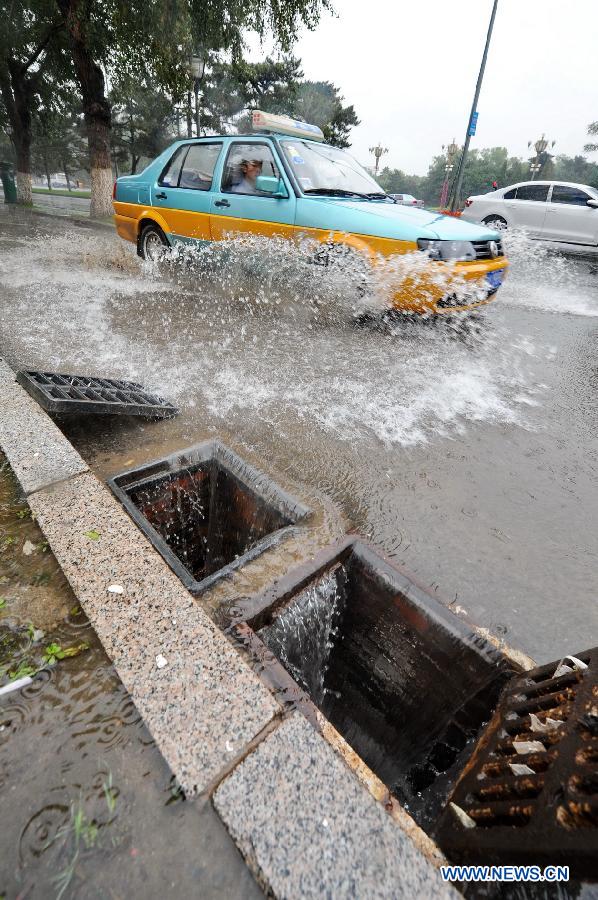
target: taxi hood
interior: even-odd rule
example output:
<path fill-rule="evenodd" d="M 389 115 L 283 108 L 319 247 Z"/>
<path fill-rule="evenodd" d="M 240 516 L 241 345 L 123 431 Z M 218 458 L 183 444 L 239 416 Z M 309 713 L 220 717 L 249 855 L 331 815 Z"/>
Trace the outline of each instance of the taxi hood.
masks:
<path fill-rule="evenodd" d="M 332 197 L 300 197 L 297 203 L 297 224 L 308 226 L 364 234 L 392 239 L 414 241 L 420 238 L 447 240 L 495 240 L 499 237 L 494 230 L 429 210 L 374 200 L 349 199 Z"/>

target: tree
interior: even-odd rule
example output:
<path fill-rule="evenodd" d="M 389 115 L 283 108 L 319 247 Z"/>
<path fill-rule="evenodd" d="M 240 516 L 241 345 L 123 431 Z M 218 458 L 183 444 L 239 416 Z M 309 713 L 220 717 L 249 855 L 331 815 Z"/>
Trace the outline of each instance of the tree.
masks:
<path fill-rule="evenodd" d="M 588 135 L 598 135 L 598 121 L 594 121 L 588 125 Z M 598 144 L 594 143 L 589 143 L 584 146 L 584 152 L 594 152 L 598 151 Z"/>
<path fill-rule="evenodd" d="M 15 154 L 17 171 L 17 202 L 28 204 L 32 203 L 31 184 L 31 147 L 34 110 L 53 103 L 54 90 L 62 86 L 64 79 L 64 69 L 60 77 L 60 22 L 55 10 L 52 0 L 31 0 L 26 6 L 17 0 L 0 5 L 2 25 L 0 32 L 0 95 Z"/>
<path fill-rule="evenodd" d="M 338 87 L 329 82 L 323 82 L 303 81 L 299 86 L 293 112 L 296 116 L 321 128 L 327 142 L 341 148 L 346 148 L 350 146 L 349 137 L 350 128 L 360 124 L 353 106 L 343 106 L 343 98 Z"/>
<path fill-rule="evenodd" d="M 45 176 L 49 191 L 51 187 L 51 173 L 59 171 L 64 173 L 68 189 L 72 190 L 72 176 L 87 164 L 87 150 L 78 110 L 75 105 L 65 103 L 60 110 L 43 108 L 37 113 L 34 120 L 32 154 L 32 170 Z"/>
<path fill-rule="evenodd" d="M 563 155 L 558 155 L 554 162 L 554 178 L 560 180 L 589 185 L 598 188 L 598 164 L 590 161 L 578 154 L 574 157 L 570 157 Z"/>
<path fill-rule="evenodd" d="M 112 140 L 113 150 L 119 160 L 130 159 L 130 173 L 135 174 L 141 157 L 155 158 L 172 140 L 175 126 L 176 111 L 170 97 L 130 77 L 125 77 L 118 82 L 108 97 L 112 105 L 113 121 L 113 131 Z"/>
<path fill-rule="evenodd" d="M 231 50 L 237 58 L 240 54 L 243 30 L 251 30 L 262 36 L 269 30 L 283 50 L 288 50 L 301 23 L 312 29 L 317 23 L 322 10 L 330 8 L 330 0 L 270 0 L 258 5 L 241 4 L 236 0 L 132 0 L 124 4 L 119 0 L 55 0 L 68 35 L 76 74 L 82 98 L 89 143 L 92 193 L 91 215 L 104 216 L 111 212 L 110 190 L 112 178 L 110 160 L 111 106 L 107 95 L 103 68 L 116 80 L 126 74 L 151 78 L 153 84 L 166 90 L 176 104 L 188 84 L 187 61 L 197 47 Z"/>

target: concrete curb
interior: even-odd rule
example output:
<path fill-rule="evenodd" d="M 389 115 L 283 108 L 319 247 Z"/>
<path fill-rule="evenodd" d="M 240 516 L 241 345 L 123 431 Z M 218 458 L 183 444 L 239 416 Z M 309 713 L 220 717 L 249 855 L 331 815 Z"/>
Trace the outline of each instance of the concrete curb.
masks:
<path fill-rule="evenodd" d="M 58 428 L 15 381 L 13 370 L 0 360 L 0 444 L 28 495 L 29 503 L 75 593 L 170 768 L 186 792 L 213 794 L 214 805 L 259 882 L 271 894 L 284 898 L 365 896 L 394 898 L 457 897 L 453 888 L 440 880 L 433 845 L 406 814 L 388 815 L 369 782 L 376 779 L 363 767 L 358 779 L 342 748 L 315 730 L 298 712 L 283 720 L 283 711 L 253 670 L 186 590 L 107 489 L 97 479 Z M 158 666 L 160 655 L 167 664 Z"/>

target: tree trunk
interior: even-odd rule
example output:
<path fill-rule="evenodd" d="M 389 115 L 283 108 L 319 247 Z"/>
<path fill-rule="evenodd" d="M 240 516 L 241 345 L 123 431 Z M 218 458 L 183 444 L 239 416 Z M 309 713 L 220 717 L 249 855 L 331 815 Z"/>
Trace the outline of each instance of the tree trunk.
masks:
<path fill-rule="evenodd" d="M 113 214 L 112 201 L 112 185 L 113 181 L 110 151 L 111 119 L 111 107 L 105 95 L 105 83 L 103 74 L 99 65 L 94 59 L 88 42 L 89 22 L 85 21 L 86 5 L 79 0 L 58 0 L 58 4 L 63 14 L 70 37 L 76 74 L 81 90 L 90 156 L 91 202 L 90 217 L 104 218 Z"/>
<path fill-rule="evenodd" d="M 32 205 L 31 177 L 31 111 L 33 103 L 33 92 L 31 82 L 20 72 L 17 63 L 11 60 L 6 68 L 0 68 L 0 91 L 10 124 L 10 138 L 15 151 L 17 167 L 17 203 L 25 205 Z"/>
<path fill-rule="evenodd" d="M 49 193 L 52 190 L 51 185 L 51 174 L 50 176 L 48 161 L 46 153 L 44 153 L 44 166 L 47 183 Z"/>
<path fill-rule="evenodd" d="M 69 174 L 67 164 L 64 158 L 62 160 L 62 164 L 67 184 L 67 188 L 69 192 L 72 190 L 70 177 Z"/>

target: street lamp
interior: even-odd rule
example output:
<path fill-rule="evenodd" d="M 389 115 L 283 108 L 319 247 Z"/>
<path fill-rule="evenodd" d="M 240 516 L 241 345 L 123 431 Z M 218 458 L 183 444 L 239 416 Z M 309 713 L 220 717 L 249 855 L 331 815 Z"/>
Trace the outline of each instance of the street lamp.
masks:
<path fill-rule="evenodd" d="M 369 152 L 375 156 L 375 177 L 378 174 L 379 162 L 382 155 L 388 153 L 388 148 L 382 147 L 380 143 L 377 146 L 369 148 Z"/>
<path fill-rule="evenodd" d="M 191 57 L 189 70 L 193 80 L 194 88 L 195 110 L 196 137 L 200 137 L 200 114 L 199 95 L 200 85 L 204 75 L 206 63 L 206 55 L 200 48 L 197 53 Z M 190 123 L 188 121 L 188 128 Z"/>
<path fill-rule="evenodd" d="M 536 154 L 536 155 L 530 162 L 531 179 L 534 180 L 536 176 L 541 170 L 548 160 L 547 150 L 549 142 L 542 133 L 542 137 L 533 144 Z M 550 145 L 552 149 L 555 145 L 556 141 L 552 141 Z M 532 147 L 532 141 L 528 141 L 528 148 Z"/>

